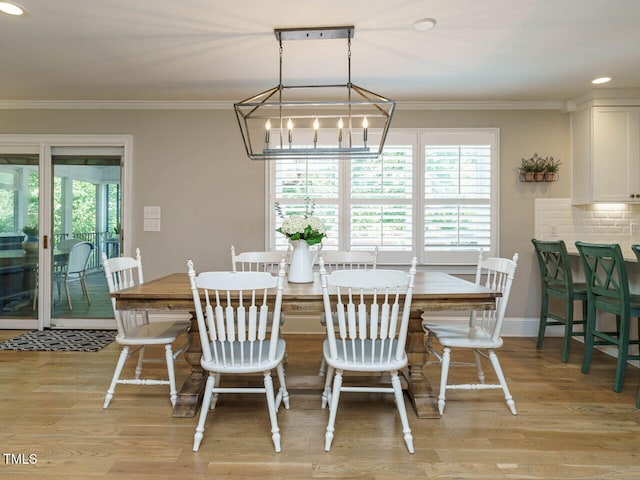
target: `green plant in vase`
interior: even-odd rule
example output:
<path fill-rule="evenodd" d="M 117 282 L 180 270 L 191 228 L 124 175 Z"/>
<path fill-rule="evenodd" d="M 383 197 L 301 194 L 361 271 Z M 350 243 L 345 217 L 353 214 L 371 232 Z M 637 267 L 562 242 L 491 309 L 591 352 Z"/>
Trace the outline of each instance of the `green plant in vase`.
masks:
<path fill-rule="evenodd" d="M 22 242 L 22 246 L 26 253 L 29 254 L 37 253 L 38 249 L 38 225 L 30 225 L 23 228 L 23 232 L 26 236 L 26 239 Z"/>
<path fill-rule="evenodd" d="M 38 226 L 36 225 L 28 225 L 23 228 L 23 232 L 27 237 L 26 241 L 31 242 L 37 241 L 38 235 Z"/>

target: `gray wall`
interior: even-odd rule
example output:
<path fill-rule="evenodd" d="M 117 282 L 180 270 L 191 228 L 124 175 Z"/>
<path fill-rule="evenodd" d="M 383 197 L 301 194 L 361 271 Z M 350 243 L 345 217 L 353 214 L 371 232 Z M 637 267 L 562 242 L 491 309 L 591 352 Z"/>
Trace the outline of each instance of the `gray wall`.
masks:
<path fill-rule="evenodd" d="M 186 271 L 186 258 L 192 258 L 199 270 L 228 268 L 230 260 L 229 245 L 235 244 L 238 251 L 264 249 L 264 164 L 246 159 L 233 110 L 0 110 L 0 134 L 125 134 L 133 136 L 133 229 L 128 233 L 133 246 L 139 246 L 143 254 L 146 280 L 177 271 Z M 501 186 L 500 197 L 500 255 L 510 257 L 515 251 L 521 255 L 507 315 L 513 317 L 536 317 L 538 313 L 538 273 L 530 241 L 534 231 L 533 210 L 535 197 L 570 197 L 570 138 L 569 115 L 550 110 L 442 111 L 403 110 L 400 106 L 393 122 L 393 127 L 496 127 L 500 129 Z M 557 157 L 563 162 L 558 183 L 519 183 L 517 168 L 522 157 L 535 153 Z M 142 226 L 144 205 L 162 207 L 162 232 L 144 232 Z"/>

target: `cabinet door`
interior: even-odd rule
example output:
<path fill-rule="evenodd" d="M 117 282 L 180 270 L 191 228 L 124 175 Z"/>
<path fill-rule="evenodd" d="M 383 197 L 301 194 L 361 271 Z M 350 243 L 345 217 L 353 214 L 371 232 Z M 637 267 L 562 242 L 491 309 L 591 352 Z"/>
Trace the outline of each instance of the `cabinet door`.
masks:
<path fill-rule="evenodd" d="M 592 175 L 593 200 L 605 202 L 640 202 L 640 107 L 594 107 L 593 158 Z"/>

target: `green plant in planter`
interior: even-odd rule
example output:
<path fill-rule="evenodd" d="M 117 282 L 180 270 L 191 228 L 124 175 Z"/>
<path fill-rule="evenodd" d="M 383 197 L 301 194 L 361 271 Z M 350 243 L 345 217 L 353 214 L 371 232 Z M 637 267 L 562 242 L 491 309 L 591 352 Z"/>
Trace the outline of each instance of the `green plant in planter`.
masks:
<path fill-rule="evenodd" d="M 532 157 L 522 159 L 520 169 L 523 174 L 523 181 L 544 181 L 547 174 L 550 170 L 548 169 L 555 169 L 550 176 L 553 177 L 557 171 L 560 162 L 553 159 L 553 157 L 543 157 L 536 153 L 534 153 Z"/>
<path fill-rule="evenodd" d="M 35 241 L 37 240 L 38 232 L 38 226 L 36 225 L 28 225 L 23 228 L 23 232 L 27 237 L 27 241 Z"/>
<path fill-rule="evenodd" d="M 545 158 L 545 166 L 544 170 L 545 174 L 545 181 L 554 181 L 557 173 L 561 164 L 560 160 L 555 160 L 552 156 Z"/>
<path fill-rule="evenodd" d="M 533 177 L 535 172 L 536 167 L 534 158 L 522 158 L 521 164 L 519 168 L 520 172 L 522 178 L 521 179 L 525 181 L 533 181 Z"/>

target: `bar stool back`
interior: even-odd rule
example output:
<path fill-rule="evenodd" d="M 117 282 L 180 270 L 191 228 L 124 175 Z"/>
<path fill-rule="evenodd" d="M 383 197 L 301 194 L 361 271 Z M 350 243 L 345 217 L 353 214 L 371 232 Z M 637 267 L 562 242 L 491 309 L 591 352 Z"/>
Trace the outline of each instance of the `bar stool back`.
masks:
<path fill-rule="evenodd" d="M 614 385 L 614 392 L 621 392 L 628 360 L 640 360 L 640 354 L 629 354 L 629 346 L 633 344 L 639 344 L 640 340 L 630 340 L 630 317 L 640 317 L 640 295 L 633 295 L 629 293 L 628 275 L 620 246 L 616 244 L 592 244 L 581 242 L 575 242 L 583 262 L 587 282 L 588 302 L 588 312 L 585 336 L 585 351 L 582 369 L 582 373 L 588 373 L 591 361 L 594 345 L 614 345 L 618 347 L 617 364 Z M 616 327 L 614 331 L 610 330 L 601 322 L 596 321 L 597 312 L 607 312 L 616 316 Z"/>
<path fill-rule="evenodd" d="M 635 244 L 631 246 L 631 248 L 639 262 L 640 264 L 640 244 Z M 640 408 L 640 389 L 639 387 L 638 391 L 636 403 L 636 408 Z M 640 325 L 639 328 L 640 330 Z"/>
<path fill-rule="evenodd" d="M 558 325 L 564 325 L 564 339 L 561 360 L 565 363 L 569 361 L 571 341 L 574 336 L 584 337 L 584 327 L 587 316 L 587 289 L 585 283 L 574 283 L 572 271 L 568 253 L 564 241 L 545 241 L 532 239 L 539 265 L 541 281 L 541 304 L 539 330 L 536 348 L 541 350 L 547 326 Z M 564 314 L 549 309 L 550 297 L 561 299 L 564 304 Z M 582 319 L 576 320 L 574 316 L 574 301 L 582 301 Z M 574 331 L 574 325 L 582 325 L 582 331 Z"/>

